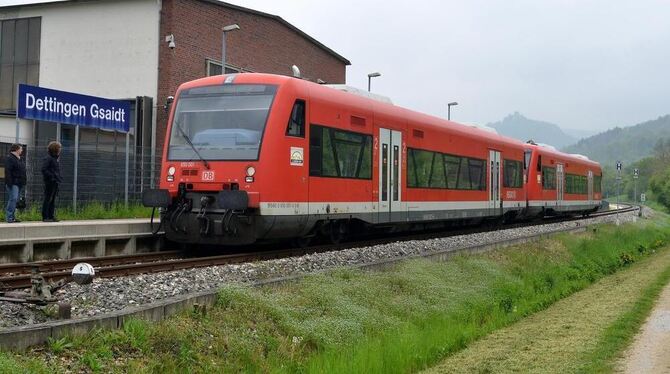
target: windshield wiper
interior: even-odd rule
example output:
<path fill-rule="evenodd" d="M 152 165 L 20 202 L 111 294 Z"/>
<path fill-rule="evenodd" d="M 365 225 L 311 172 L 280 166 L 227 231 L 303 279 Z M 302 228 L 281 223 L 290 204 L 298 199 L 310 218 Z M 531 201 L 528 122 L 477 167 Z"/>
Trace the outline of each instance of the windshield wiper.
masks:
<path fill-rule="evenodd" d="M 177 129 L 178 129 L 182 136 L 193 150 L 195 153 L 204 164 L 205 168 L 208 170 L 210 169 L 209 164 L 201 155 L 197 149 L 192 142 L 190 138 L 184 131 L 179 124 L 176 124 Z"/>

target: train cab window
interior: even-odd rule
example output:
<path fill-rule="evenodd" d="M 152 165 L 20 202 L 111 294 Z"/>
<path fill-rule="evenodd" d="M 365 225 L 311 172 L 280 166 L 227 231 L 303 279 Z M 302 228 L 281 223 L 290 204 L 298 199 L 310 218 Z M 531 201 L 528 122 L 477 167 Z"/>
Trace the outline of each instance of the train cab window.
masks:
<path fill-rule="evenodd" d="M 310 175 L 315 176 L 366 179 L 371 179 L 372 171 L 372 139 L 370 135 L 334 129 L 316 125 L 311 125 L 310 134 Z"/>
<path fill-rule="evenodd" d="M 596 175 L 595 177 L 594 175 L 594 182 L 593 180 L 594 186 L 594 192 L 596 193 L 600 193 L 602 190 L 602 176 L 600 176 Z"/>
<path fill-rule="evenodd" d="M 556 189 L 556 172 L 555 168 L 549 167 L 542 167 L 542 179 L 543 189 L 552 190 Z"/>
<path fill-rule="evenodd" d="M 530 150 L 525 150 L 524 153 L 524 170 L 526 170 L 530 168 L 531 159 L 532 155 L 532 151 Z"/>
<path fill-rule="evenodd" d="M 302 137 L 304 138 L 305 134 L 305 101 L 301 100 L 296 100 L 292 109 L 287 128 L 286 133 L 287 136 Z"/>
<path fill-rule="evenodd" d="M 504 187 L 513 188 L 522 188 L 522 169 L 521 171 L 522 164 L 520 161 L 510 160 L 504 160 L 503 167 L 503 171 L 504 175 L 503 182 Z"/>
<path fill-rule="evenodd" d="M 541 172 L 542 170 L 542 156 L 540 155 L 538 155 L 537 160 L 537 172 Z"/>

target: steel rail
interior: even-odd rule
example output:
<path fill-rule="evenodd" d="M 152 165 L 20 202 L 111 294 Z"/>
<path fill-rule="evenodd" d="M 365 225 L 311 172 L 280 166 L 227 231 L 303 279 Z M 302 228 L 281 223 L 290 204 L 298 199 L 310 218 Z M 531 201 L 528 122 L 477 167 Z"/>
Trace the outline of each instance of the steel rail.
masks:
<path fill-rule="evenodd" d="M 492 231 L 502 228 L 504 229 L 580 220 L 590 218 L 634 211 L 641 208 L 632 205 L 625 208 L 594 213 L 584 217 L 569 217 L 553 219 L 549 222 L 544 220 L 527 224 L 516 224 L 485 229 L 477 228 L 456 231 L 452 230 L 433 233 L 425 233 L 391 237 L 356 242 L 315 246 L 304 248 L 293 248 L 268 251 L 251 252 L 192 258 L 175 258 L 168 260 L 147 261 L 151 254 L 146 254 L 144 262 L 139 263 L 130 256 L 113 256 L 97 258 L 91 258 L 91 264 L 96 261 L 96 277 L 108 278 L 150 273 L 162 272 L 249 262 L 299 256 L 307 254 L 320 253 L 351 248 L 384 244 L 401 241 L 420 240 Z M 30 287 L 30 273 L 0 277 L 0 285 L 6 289 L 16 289 Z M 46 270 L 42 274 L 46 280 L 53 281 L 63 279 L 70 280 L 70 270 Z M 69 262 L 73 264 L 84 261 L 84 258 L 56 262 L 61 263 Z M 114 257 L 132 262 L 122 264 L 114 263 Z M 178 251 L 170 251 L 170 254 L 176 255 Z M 42 264 L 48 269 L 48 261 Z M 154 254 L 159 255 L 161 251 Z"/>

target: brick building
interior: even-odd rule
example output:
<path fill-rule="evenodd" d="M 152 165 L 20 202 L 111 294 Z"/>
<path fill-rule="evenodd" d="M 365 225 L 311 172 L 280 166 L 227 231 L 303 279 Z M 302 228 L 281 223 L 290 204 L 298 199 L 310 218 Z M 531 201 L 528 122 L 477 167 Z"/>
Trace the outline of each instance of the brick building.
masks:
<path fill-rule="evenodd" d="M 79 141 L 80 156 L 78 189 L 80 200 L 119 200 L 130 187 L 131 198 L 139 196 L 145 185 L 153 184 L 165 134 L 167 114 L 163 108 L 166 100 L 182 82 L 221 73 L 222 26 L 237 23 L 241 29 L 227 34 L 226 72 L 258 72 L 291 75 L 291 65 L 298 65 L 304 78 L 344 84 L 348 60 L 278 16 L 214 0 L 68 0 L 22 4 L 22 0 L 10 0 L 10 5 L 0 7 L 0 184 L 4 176 L 2 161 L 7 147 L 17 139 L 27 146 L 29 165 L 31 155 L 39 154 L 46 142 L 57 139 L 65 145 L 64 164 L 69 162 L 75 140 L 74 126 L 16 119 L 16 86 L 21 83 L 113 99 L 126 100 L 132 104 L 130 135 L 80 128 Z M 123 170 L 126 150 L 131 153 L 131 180 L 125 188 Z M 63 196 L 74 189 L 73 170 L 65 170 L 66 182 L 63 187 Z M 174 48 L 169 48 L 168 35 L 174 42 Z M 100 185 L 110 186 L 100 190 Z"/>
<path fill-rule="evenodd" d="M 349 61 L 278 16 L 265 13 L 213 0 L 164 0 L 161 12 L 160 35 L 174 35 L 175 47 L 173 51 L 166 43 L 160 43 L 159 62 L 158 98 L 165 98 L 175 91 L 180 83 L 209 75 L 221 74 L 221 26 L 237 23 L 241 30 L 227 34 L 226 73 L 245 72 L 260 72 L 290 75 L 292 65 L 299 66 L 302 76 L 315 81 L 320 80 L 330 83 L 345 83 L 346 66 L 351 65 Z M 166 114 L 163 112 L 158 115 L 159 130 L 165 130 Z M 158 132 L 157 139 L 164 139 L 164 132 Z"/>

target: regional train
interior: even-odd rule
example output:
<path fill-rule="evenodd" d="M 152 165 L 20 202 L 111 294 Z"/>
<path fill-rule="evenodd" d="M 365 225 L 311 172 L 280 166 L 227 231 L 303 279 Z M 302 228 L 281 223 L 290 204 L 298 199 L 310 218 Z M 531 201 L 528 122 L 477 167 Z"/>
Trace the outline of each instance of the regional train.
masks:
<path fill-rule="evenodd" d="M 554 215 L 589 214 L 600 207 L 602 171 L 599 164 L 583 156 L 562 153 L 550 147 L 518 141 L 478 127 L 465 125 L 408 110 L 380 100 L 291 77 L 265 74 L 246 73 L 208 77 L 181 84 L 171 107 L 162 159 L 159 189 L 148 190 L 143 193 L 143 205 L 160 208 L 161 223 L 168 239 L 176 242 L 196 244 L 233 245 L 288 239 L 304 241 L 320 236 L 336 243 L 354 231 L 378 230 L 399 231 L 493 220 L 511 220 Z"/>

